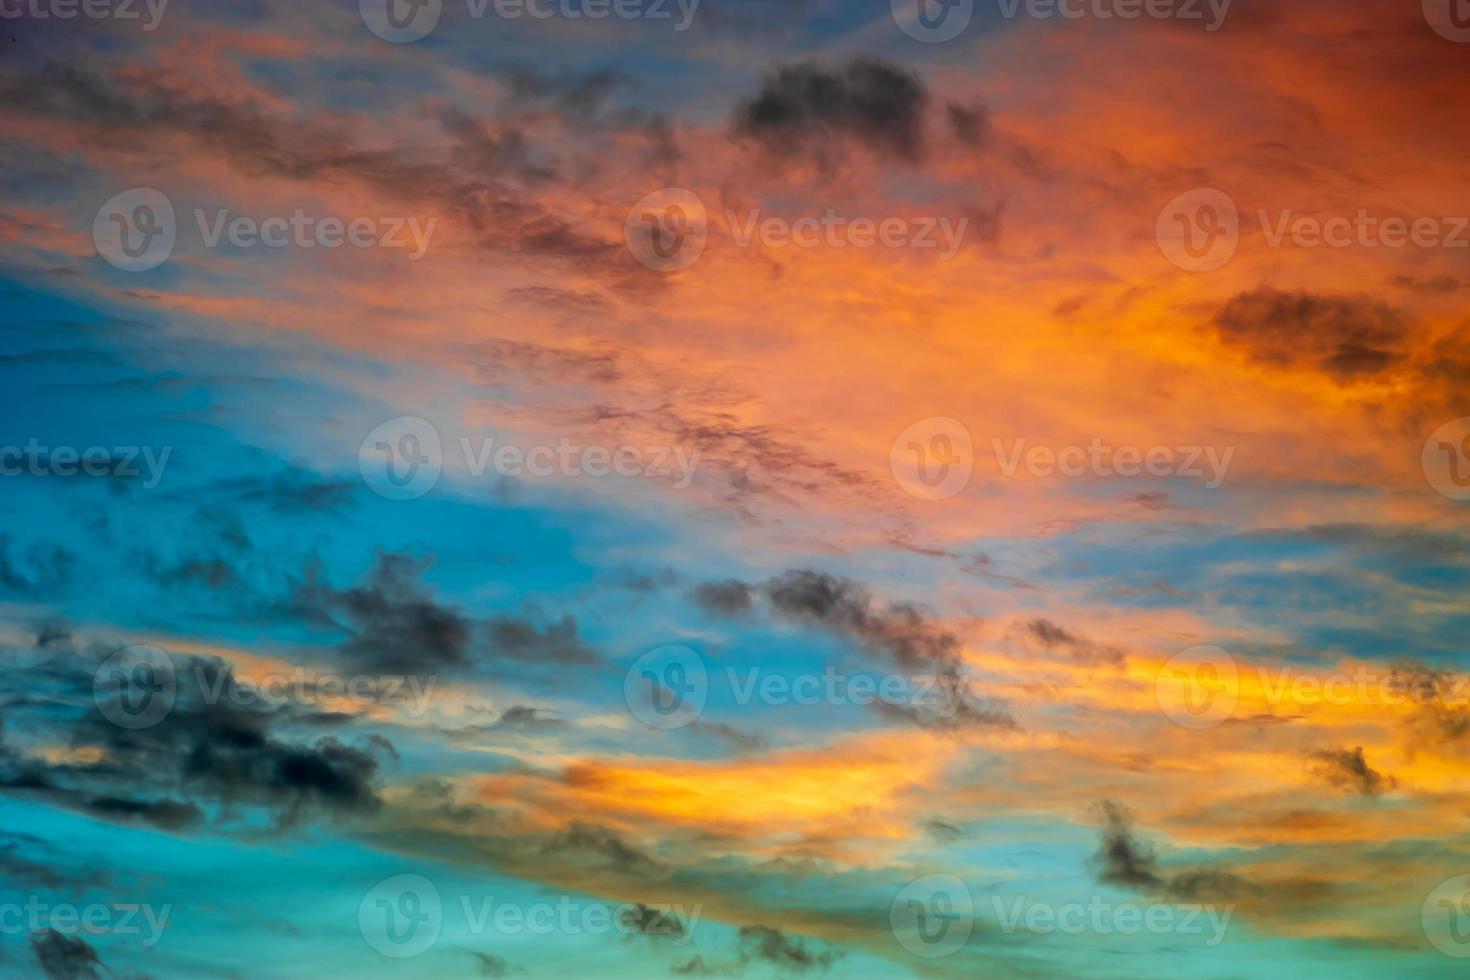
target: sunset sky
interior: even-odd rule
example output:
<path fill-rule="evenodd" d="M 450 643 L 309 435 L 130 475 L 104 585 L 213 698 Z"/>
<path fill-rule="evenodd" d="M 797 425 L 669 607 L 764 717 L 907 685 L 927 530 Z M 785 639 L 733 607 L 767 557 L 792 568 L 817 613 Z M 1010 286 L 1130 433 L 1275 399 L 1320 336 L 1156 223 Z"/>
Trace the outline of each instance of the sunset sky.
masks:
<path fill-rule="evenodd" d="M 1470 4 L 1453 0 L 424 0 L 0 0 L 0 976 L 53 978 L 1296 977 L 1464 976 L 1470 925 Z"/>

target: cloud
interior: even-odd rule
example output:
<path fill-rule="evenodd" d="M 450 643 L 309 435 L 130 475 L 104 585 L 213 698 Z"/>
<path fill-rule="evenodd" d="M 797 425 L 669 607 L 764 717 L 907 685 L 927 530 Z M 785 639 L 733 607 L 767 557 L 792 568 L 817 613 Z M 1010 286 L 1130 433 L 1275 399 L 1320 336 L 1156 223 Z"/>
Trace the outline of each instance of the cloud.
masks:
<path fill-rule="evenodd" d="M 1121 666 L 1125 659 L 1123 651 L 1113 646 L 1098 643 L 1080 636 L 1044 618 L 1035 618 L 1025 624 L 1025 631 L 1031 637 L 1039 641 L 1048 650 L 1063 650 L 1076 662 Z"/>
<path fill-rule="evenodd" d="M 358 668 L 394 675 L 414 675 L 448 669 L 467 669 L 479 662 L 511 663 L 528 668 L 583 666 L 599 663 L 599 657 L 582 641 L 576 620 L 571 615 L 539 622 L 528 617 L 503 614 L 478 619 L 435 599 L 421 579 L 433 564 L 430 558 L 405 554 L 381 553 L 361 584 L 341 589 L 326 581 L 320 565 L 312 565 L 281 610 L 305 618 L 308 622 L 341 630 L 349 635 L 338 649 Z"/>
<path fill-rule="evenodd" d="M 922 155 L 924 118 L 929 98 L 926 88 L 917 76 L 901 66 L 863 55 L 832 67 L 811 60 L 782 66 L 767 74 L 759 92 L 736 109 L 733 128 L 737 137 L 754 140 L 769 151 L 784 154 L 807 152 L 824 159 L 842 144 L 851 140 L 881 155 L 913 161 Z"/>
<path fill-rule="evenodd" d="M 932 687 L 916 689 L 914 699 L 897 704 L 888 699 L 876 699 L 871 706 L 879 714 L 930 730 L 950 731 L 979 726 L 1015 727 L 1015 720 L 1003 704 L 981 701 L 974 695 L 962 669 L 959 638 L 919 606 L 905 602 L 879 603 L 861 582 L 810 569 L 790 569 L 757 586 L 733 580 L 697 586 L 691 597 L 705 612 L 736 617 L 754 609 L 756 596 L 762 598 L 776 617 L 813 626 L 854 642 L 864 650 L 885 657 L 904 670 L 932 673 Z"/>
<path fill-rule="evenodd" d="M 69 937 L 52 929 L 46 929 L 31 934 L 31 950 L 43 974 L 51 980 L 102 980 L 104 967 L 96 952 L 86 941 L 79 937 Z"/>
<path fill-rule="evenodd" d="M 1103 821 L 1101 841 L 1094 859 L 1098 867 L 1098 880 L 1104 883 L 1133 888 L 1155 889 L 1164 886 L 1164 880 L 1157 872 L 1157 857 L 1152 848 L 1137 839 L 1132 832 L 1133 816 L 1127 808 L 1111 800 L 1104 800 L 1095 806 Z"/>
<path fill-rule="evenodd" d="M 747 926 L 740 929 L 738 935 L 742 963 L 761 962 L 768 963 L 777 969 L 798 973 L 828 970 L 843 954 L 839 951 L 814 949 L 811 944 L 777 929 L 765 926 Z"/>
<path fill-rule="evenodd" d="M 1223 341 L 1245 349 L 1252 358 L 1272 366 L 1315 369 L 1342 380 L 1382 373 L 1400 363 L 1408 326 L 1406 315 L 1385 303 L 1368 297 L 1291 292 L 1264 287 L 1235 296 L 1216 314 L 1215 325 Z"/>
<path fill-rule="evenodd" d="M 565 829 L 556 833 L 543 849 L 546 853 L 580 853 L 604 860 L 606 869 L 622 874 L 643 876 L 660 872 L 662 868 L 660 863 L 649 855 L 626 842 L 617 832 L 605 827 L 577 821 Z"/>
<path fill-rule="evenodd" d="M 1368 765 L 1361 746 L 1351 750 L 1335 749 L 1315 751 L 1310 755 L 1316 774 L 1335 787 L 1349 789 L 1365 797 L 1377 797 L 1386 788 L 1392 788 L 1394 781 L 1374 770 Z"/>
<path fill-rule="evenodd" d="M 704 610 L 711 613 L 727 616 L 733 616 L 752 611 L 754 591 L 753 587 L 745 583 L 734 580 L 721 582 L 700 584 L 692 591 L 692 598 Z"/>
<path fill-rule="evenodd" d="M 66 761 L 44 761 L 9 743 L 0 743 L 0 785 L 13 792 L 34 793 L 63 806 L 109 820 L 145 823 L 171 832 L 192 828 L 206 819 L 203 804 L 218 804 L 221 820 L 241 808 L 269 814 L 280 828 L 319 816 L 347 818 L 375 813 L 382 803 L 378 794 L 379 756 L 394 757 L 392 744 L 380 736 L 368 737 L 359 748 L 331 737 L 299 742 L 276 733 L 279 728 L 311 720 L 316 711 L 295 704 L 271 705 L 243 702 L 233 695 L 237 684 L 230 668 L 216 659 L 173 656 L 175 698 L 166 714 L 149 727 L 131 728 L 115 724 L 103 711 L 106 694 L 94 703 L 94 675 L 111 648 L 85 650 L 47 648 L 45 661 L 19 677 L 5 675 L 4 686 L 36 691 L 43 678 L 55 694 L 36 699 L 26 718 L 28 729 L 41 724 L 50 741 L 71 746 L 74 755 Z M 80 716 L 57 710 L 53 705 L 88 704 Z M 12 705 L 9 716 L 21 716 L 29 707 Z"/>

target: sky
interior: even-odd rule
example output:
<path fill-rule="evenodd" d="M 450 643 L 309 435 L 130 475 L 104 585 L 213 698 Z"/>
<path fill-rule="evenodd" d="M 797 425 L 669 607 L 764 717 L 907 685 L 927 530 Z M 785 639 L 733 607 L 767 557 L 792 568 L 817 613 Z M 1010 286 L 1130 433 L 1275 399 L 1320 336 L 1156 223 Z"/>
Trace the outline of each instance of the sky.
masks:
<path fill-rule="evenodd" d="M 1470 401 L 1469 8 L 1457 0 L 0 0 L 0 896 L 0 976 L 54 978 L 1056 977 L 1461 977 L 1470 958 Z"/>

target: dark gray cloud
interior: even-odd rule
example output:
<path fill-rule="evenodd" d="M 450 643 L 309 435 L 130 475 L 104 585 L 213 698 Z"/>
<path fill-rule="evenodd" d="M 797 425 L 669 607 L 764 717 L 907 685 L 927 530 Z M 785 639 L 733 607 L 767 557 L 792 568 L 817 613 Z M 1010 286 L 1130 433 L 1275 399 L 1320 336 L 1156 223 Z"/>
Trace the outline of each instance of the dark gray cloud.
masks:
<path fill-rule="evenodd" d="M 1127 808 L 1111 800 L 1104 800 L 1095 806 L 1103 822 L 1101 841 L 1095 857 L 1098 881 L 1131 888 L 1154 889 L 1163 887 L 1166 883 L 1157 870 L 1158 859 L 1154 850 L 1136 837 L 1133 832 L 1133 815 Z"/>
<path fill-rule="evenodd" d="M 904 670 L 932 674 L 934 684 L 927 690 L 916 688 L 913 699 L 897 703 L 888 699 L 876 699 L 871 708 L 886 717 L 931 730 L 956 730 L 979 726 L 1013 727 L 1016 722 L 1003 704 L 976 699 L 963 673 L 959 638 L 918 605 L 905 602 L 880 603 L 860 582 L 820 571 L 794 568 L 757 585 L 730 580 L 697 586 L 691 593 L 694 602 L 711 615 L 740 616 L 755 611 L 757 599 L 763 599 L 771 614 L 780 619 L 813 626 L 852 642 L 865 651 L 883 657 Z"/>
<path fill-rule="evenodd" d="M 732 616 L 750 612 L 754 606 L 755 589 L 751 585 L 735 580 L 727 580 L 723 582 L 706 583 L 696 586 L 692 593 L 692 599 L 704 610 L 717 615 Z"/>
<path fill-rule="evenodd" d="M 81 937 L 69 937 L 50 928 L 32 934 L 30 938 L 32 954 L 43 974 L 50 980 L 102 980 L 105 968 L 95 950 Z"/>
<path fill-rule="evenodd" d="M 1062 650 L 1079 663 L 1100 664 L 1121 666 L 1125 659 L 1123 651 L 1113 646 L 1099 643 L 1081 636 L 1060 626 L 1048 619 L 1036 617 L 1025 624 L 1025 632 L 1049 650 Z"/>
<path fill-rule="evenodd" d="M 139 822 L 173 832 L 195 827 L 212 815 L 224 819 L 238 812 L 266 813 L 281 827 L 320 816 L 347 818 L 373 813 L 379 808 L 378 783 L 380 759 L 397 755 L 386 738 L 370 737 L 357 746 L 329 737 L 302 742 L 286 734 L 287 729 L 310 724 L 316 712 L 306 705 L 254 702 L 234 696 L 239 689 L 229 667 L 216 659 L 171 656 L 176 694 L 169 710 L 152 726 L 132 728 L 115 724 L 104 709 L 121 692 L 94 694 L 94 677 L 111 648 L 76 649 L 53 643 L 38 662 L 0 676 L 2 690 L 40 691 L 37 696 L 10 704 L 5 721 L 23 720 L 28 731 L 47 731 L 47 740 L 68 744 L 93 761 L 50 763 L 28 755 L 21 746 L 0 740 L 0 787 L 11 792 L 36 795 L 59 805 L 117 822 Z M 86 705 L 79 714 L 70 705 Z"/>
<path fill-rule="evenodd" d="M 759 92 L 737 108 L 732 129 L 738 137 L 754 140 L 768 150 L 782 154 L 804 152 L 827 158 L 844 143 L 854 142 L 885 156 L 914 160 L 923 154 L 925 115 L 930 96 L 919 77 L 901 66 L 863 55 L 836 66 L 808 61 L 782 66 L 768 73 Z"/>
<path fill-rule="evenodd" d="M 778 929 L 765 926 L 749 926 L 740 928 L 738 935 L 741 963 L 768 963 L 777 970 L 795 973 L 826 972 L 843 955 L 840 951 L 825 949 L 801 938 L 792 936 Z"/>
<path fill-rule="evenodd" d="M 577 821 L 565 829 L 557 832 L 543 847 L 543 851 L 560 857 L 569 854 L 580 854 L 599 862 L 605 869 L 629 876 L 648 876 L 661 873 L 663 866 L 659 861 L 626 841 L 617 832 L 605 827 Z"/>
<path fill-rule="evenodd" d="M 342 589 L 329 583 L 320 565 L 309 566 L 305 577 L 278 613 L 297 616 L 317 626 L 337 629 L 348 635 L 338 648 L 341 654 L 359 668 L 392 675 L 419 675 L 440 670 L 468 669 L 478 663 L 542 670 L 594 665 L 601 660 L 582 640 L 576 620 L 568 614 L 549 619 L 533 609 L 525 616 L 502 614 L 478 619 L 434 598 L 422 578 L 432 565 L 430 558 L 383 552 L 360 584 Z"/>
<path fill-rule="evenodd" d="M 1314 772 L 1333 786 L 1346 789 L 1365 797 L 1377 797 L 1387 788 L 1391 788 L 1394 784 L 1392 777 L 1386 777 L 1368 766 L 1362 747 L 1351 749 L 1331 749 L 1312 752 L 1310 756 Z"/>
<path fill-rule="evenodd" d="M 1382 373 L 1399 364 L 1404 358 L 1403 346 L 1410 325 L 1403 313 L 1383 302 L 1369 297 L 1289 292 L 1264 287 L 1232 298 L 1215 317 L 1215 325 L 1222 339 L 1247 351 L 1252 358 L 1274 366 L 1314 369 L 1343 380 Z"/>

